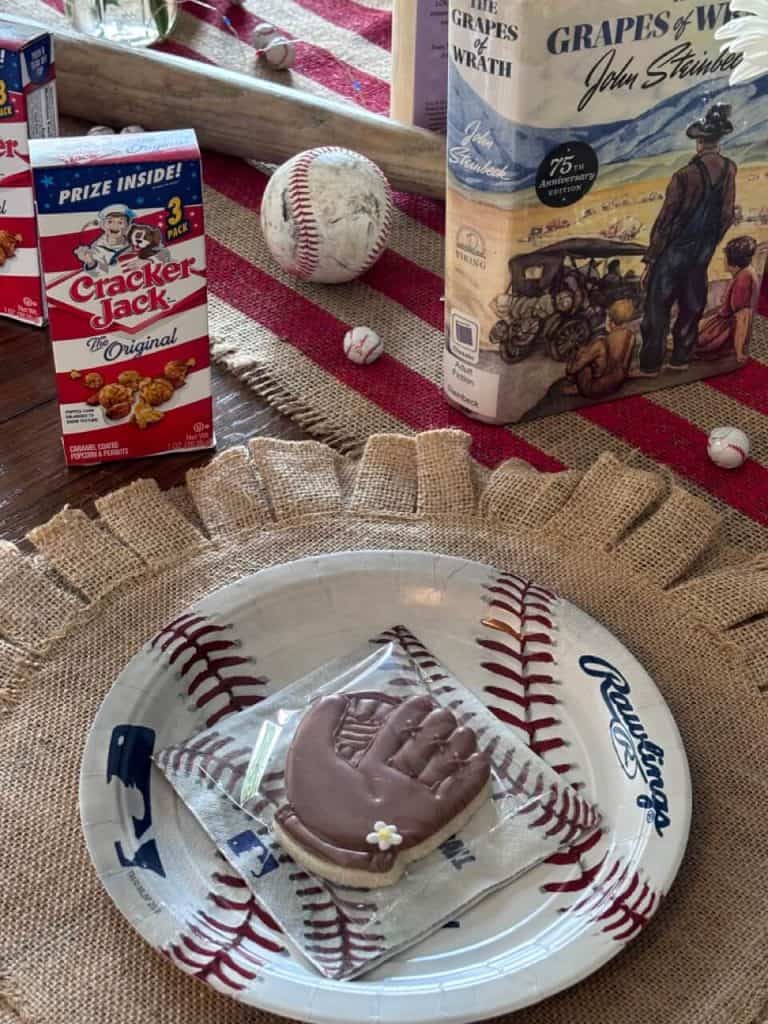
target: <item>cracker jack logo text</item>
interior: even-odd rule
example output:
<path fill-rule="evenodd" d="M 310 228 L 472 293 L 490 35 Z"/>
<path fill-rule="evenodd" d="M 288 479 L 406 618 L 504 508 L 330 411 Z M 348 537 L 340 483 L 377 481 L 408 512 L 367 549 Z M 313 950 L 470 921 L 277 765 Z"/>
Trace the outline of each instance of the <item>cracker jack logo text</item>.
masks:
<path fill-rule="evenodd" d="M 636 804 L 645 811 L 660 838 L 670 823 L 669 804 L 662 772 L 664 761 L 664 750 L 650 739 L 630 699 L 631 686 L 619 670 L 600 657 L 587 655 L 579 658 L 579 665 L 586 674 L 600 680 L 600 692 L 610 714 L 610 737 L 619 763 L 629 779 L 641 778 L 647 791 L 637 796 Z"/>
<path fill-rule="evenodd" d="M 186 258 L 181 261 L 164 264 L 148 262 L 140 268 L 105 278 L 96 278 L 86 273 L 77 276 L 70 285 L 69 294 L 72 301 L 79 304 L 99 302 L 99 310 L 91 315 L 90 322 L 94 331 L 106 331 L 114 321 L 141 315 L 166 312 L 172 310 L 172 301 L 168 298 L 166 286 L 189 277 L 194 272 L 195 258 Z"/>

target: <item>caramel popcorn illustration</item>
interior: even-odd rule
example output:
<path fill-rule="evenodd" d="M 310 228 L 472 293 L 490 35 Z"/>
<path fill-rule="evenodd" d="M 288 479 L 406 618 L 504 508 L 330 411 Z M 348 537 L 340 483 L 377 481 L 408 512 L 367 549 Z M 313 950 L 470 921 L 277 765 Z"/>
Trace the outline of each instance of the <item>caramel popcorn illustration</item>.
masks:
<path fill-rule="evenodd" d="M 119 419 L 129 414 L 131 410 L 132 394 L 131 389 L 119 383 L 105 384 L 99 391 L 98 396 L 99 404 L 104 408 L 106 416 L 111 419 Z"/>
<path fill-rule="evenodd" d="M 109 419 L 120 419 L 128 415 L 131 411 L 131 404 L 129 402 L 115 404 L 104 411 L 106 415 Z"/>
<path fill-rule="evenodd" d="M 117 379 L 119 384 L 129 387 L 132 392 L 136 392 L 142 379 L 141 374 L 134 370 L 125 370 L 120 373 Z"/>
<path fill-rule="evenodd" d="M 82 377 L 81 371 L 72 369 L 69 374 L 70 379 L 77 380 Z"/>
<path fill-rule="evenodd" d="M 140 430 L 144 430 L 152 424 L 160 421 L 165 416 L 163 412 L 155 408 L 142 399 L 140 399 L 134 408 L 131 420 Z"/>
<path fill-rule="evenodd" d="M 143 400 L 148 404 L 152 406 L 157 406 L 167 401 L 172 397 L 174 390 L 173 385 L 167 380 L 163 378 L 152 378 L 154 379 L 144 380 L 139 384 L 139 392 Z"/>
<path fill-rule="evenodd" d="M 187 375 L 190 369 L 194 367 L 197 362 L 193 357 L 185 361 L 179 360 L 172 360 L 166 363 L 164 369 L 164 376 L 173 386 L 175 390 L 181 387 L 186 383 Z"/>
<path fill-rule="evenodd" d="M 4 264 L 8 258 L 13 257 L 16 253 L 17 247 L 22 240 L 21 235 L 12 233 L 4 229 L 0 229 L 0 267 Z"/>
<path fill-rule="evenodd" d="M 100 373 L 94 371 L 86 374 L 83 381 L 86 387 L 95 390 L 101 389 L 104 384 L 104 379 Z"/>

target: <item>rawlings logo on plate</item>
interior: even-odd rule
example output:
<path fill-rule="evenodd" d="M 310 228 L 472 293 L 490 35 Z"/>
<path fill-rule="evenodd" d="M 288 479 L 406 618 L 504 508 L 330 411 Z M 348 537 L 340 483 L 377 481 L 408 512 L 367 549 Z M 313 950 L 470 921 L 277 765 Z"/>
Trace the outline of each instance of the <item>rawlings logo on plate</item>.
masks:
<path fill-rule="evenodd" d="M 664 750 L 650 739 L 630 699 L 631 686 L 619 670 L 604 659 L 596 656 L 588 655 L 579 659 L 580 666 L 585 673 L 601 680 L 600 691 L 611 717 L 609 729 L 611 741 L 618 760 L 628 778 L 633 779 L 640 775 L 647 787 L 647 792 L 637 796 L 637 805 L 647 812 L 648 820 L 653 822 L 657 834 L 661 836 L 671 823 L 669 812 L 669 804 L 661 769 L 664 763 Z"/>

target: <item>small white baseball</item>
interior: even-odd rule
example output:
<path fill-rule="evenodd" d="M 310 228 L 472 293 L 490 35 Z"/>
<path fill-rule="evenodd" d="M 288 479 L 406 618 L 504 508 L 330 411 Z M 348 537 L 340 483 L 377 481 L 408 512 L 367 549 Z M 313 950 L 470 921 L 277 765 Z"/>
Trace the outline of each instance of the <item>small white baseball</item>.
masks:
<path fill-rule="evenodd" d="M 143 126 L 137 125 L 129 125 L 123 128 L 122 127 L 120 134 L 137 134 L 146 132 Z"/>
<path fill-rule="evenodd" d="M 384 346 L 378 334 L 370 328 L 365 326 L 357 326 L 346 332 L 343 342 L 343 349 L 346 356 L 350 361 L 360 365 L 366 365 L 375 361 L 383 354 Z"/>
<path fill-rule="evenodd" d="M 353 280 L 372 266 L 385 249 L 389 236 L 392 214 L 392 199 L 390 187 L 383 173 L 372 161 L 354 151 L 338 147 L 322 147 L 302 152 L 277 169 L 268 183 L 261 205 L 261 226 L 266 243 L 278 264 L 287 272 L 307 281 L 326 283 L 339 283 Z"/>
<path fill-rule="evenodd" d="M 112 127 L 96 125 L 89 129 L 87 133 L 88 136 L 110 135 L 115 134 L 115 130 Z"/>
<path fill-rule="evenodd" d="M 277 37 L 267 44 L 260 54 L 260 58 L 273 70 L 286 70 L 292 67 L 295 61 L 295 47 L 293 42 L 287 39 L 281 37 Z"/>
<path fill-rule="evenodd" d="M 257 25 L 254 29 L 251 36 L 251 40 L 254 46 L 258 50 L 262 50 L 271 42 L 280 36 L 279 30 L 272 24 L 265 22 Z"/>
<path fill-rule="evenodd" d="M 746 434 L 740 429 L 729 426 L 714 428 L 709 434 L 707 450 L 710 460 L 721 468 L 732 469 L 741 467 L 749 457 L 750 449 L 750 441 Z"/>

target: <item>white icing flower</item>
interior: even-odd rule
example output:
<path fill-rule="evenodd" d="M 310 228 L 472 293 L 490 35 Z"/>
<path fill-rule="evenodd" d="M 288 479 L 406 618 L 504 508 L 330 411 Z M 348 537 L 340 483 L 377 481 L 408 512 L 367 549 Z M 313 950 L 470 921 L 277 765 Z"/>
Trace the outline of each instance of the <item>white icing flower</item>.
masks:
<path fill-rule="evenodd" d="M 399 833 L 395 824 L 390 825 L 382 821 L 374 822 L 373 831 L 367 834 L 366 838 L 366 842 L 373 845 L 378 845 L 380 851 L 385 851 L 393 846 L 399 846 L 402 842 L 402 837 Z"/>
<path fill-rule="evenodd" d="M 768 71 L 768 0 L 731 0 L 730 9 L 733 13 L 745 14 L 749 16 L 734 18 L 716 30 L 715 38 L 723 43 L 722 49 L 728 48 L 731 52 L 742 53 L 743 59 L 739 66 L 732 71 L 729 84 L 733 86 L 750 80 Z"/>

